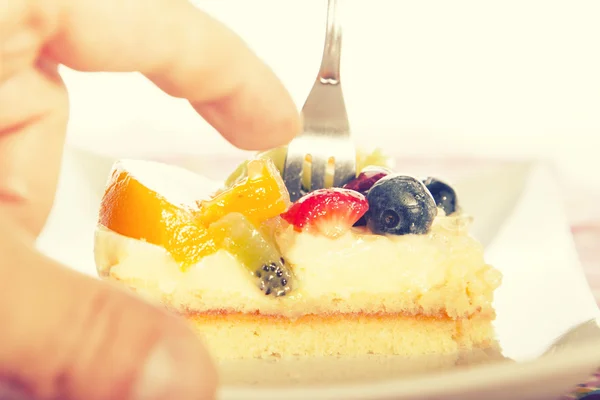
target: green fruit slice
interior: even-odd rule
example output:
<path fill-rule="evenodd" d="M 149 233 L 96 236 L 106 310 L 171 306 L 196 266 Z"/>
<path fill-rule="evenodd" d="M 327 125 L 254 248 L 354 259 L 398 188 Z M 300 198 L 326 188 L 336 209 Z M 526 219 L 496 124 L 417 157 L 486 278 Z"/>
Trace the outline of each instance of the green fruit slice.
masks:
<path fill-rule="evenodd" d="M 255 158 L 264 159 L 271 159 L 273 163 L 280 173 L 282 175 L 284 166 L 287 149 L 287 145 L 262 152 L 256 154 Z M 225 188 L 229 188 L 247 177 L 247 167 L 249 160 L 247 160 L 240 163 L 225 181 Z"/>
<path fill-rule="evenodd" d="M 291 291 L 294 279 L 291 269 L 288 265 L 275 245 L 256 228 L 246 217 L 239 213 L 230 213 L 209 226 L 209 232 L 218 247 L 229 251 L 250 273 L 260 290 L 266 294 L 276 297 L 284 296 Z"/>
<path fill-rule="evenodd" d="M 391 158 L 385 155 L 381 149 L 377 148 L 371 152 L 367 153 L 360 149 L 357 150 L 356 163 L 357 176 L 362 171 L 368 166 L 372 166 L 388 168 L 392 167 L 391 162 Z"/>

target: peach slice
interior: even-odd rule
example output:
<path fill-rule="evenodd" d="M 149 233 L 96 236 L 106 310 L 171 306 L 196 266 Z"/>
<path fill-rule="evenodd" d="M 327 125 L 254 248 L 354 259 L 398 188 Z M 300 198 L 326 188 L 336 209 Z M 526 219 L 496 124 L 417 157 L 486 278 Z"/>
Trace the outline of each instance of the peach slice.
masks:
<path fill-rule="evenodd" d="M 208 182 L 197 175 L 184 169 L 154 162 L 144 161 L 123 160 L 115 163 L 101 202 L 98 222 L 107 228 L 122 235 L 164 247 L 176 261 L 184 265 L 191 265 L 203 257 L 216 251 L 215 245 L 209 235 L 206 227 L 198 218 L 197 200 L 208 197 Z"/>
<path fill-rule="evenodd" d="M 271 159 L 253 159 L 247 165 L 247 177 L 237 183 L 232 187 L 221 192 L 210 200 L 199 202 L 200 209 L 199 216 L 203 224 L 209 225 L 230 213 L 239 213 L 243 215 L 252 223 L 257 225 L 286 211 L 290 204 L 289 195 L 279 172 Z"/>

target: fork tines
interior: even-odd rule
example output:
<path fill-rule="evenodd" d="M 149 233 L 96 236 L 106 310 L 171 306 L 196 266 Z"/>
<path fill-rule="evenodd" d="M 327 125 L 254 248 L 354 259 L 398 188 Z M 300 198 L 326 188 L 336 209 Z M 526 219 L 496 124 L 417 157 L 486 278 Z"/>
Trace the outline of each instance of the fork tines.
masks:
<path fill-rule="evenodd" d="M 295 201 L 301 197 L 308 191 L 329 187 L 341 187 L 355 177 L 356 163 L 354 144 L 349 140 L 340 140 L 334 136 L 318 134 L 311 134 L 305 131 L 301 136 L 297 137 L 289 144 L 284 171 L 283 178 L 290 195 L 290 200 Z M 303 187 L 303 178 L 305 174 L 310 177 L 310 187 Z"/>

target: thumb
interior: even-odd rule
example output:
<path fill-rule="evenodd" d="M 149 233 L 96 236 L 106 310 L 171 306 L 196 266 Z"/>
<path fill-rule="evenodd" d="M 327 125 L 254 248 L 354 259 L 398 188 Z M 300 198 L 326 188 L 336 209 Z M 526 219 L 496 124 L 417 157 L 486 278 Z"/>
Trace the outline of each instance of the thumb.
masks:
<path fill-rule="evenodd" d="M 82 275 L 61 266 L 35 251 L 32 243 L 4 218 L 0 221 L 0 323 L 3 338 L 0 342 L 0 398 L 5 398 L 7 391 L 29 398 L 44 399 L 108 399 L 115 400 L 160 399 L 209 399 L 215 396 L 216 373 L 207 353 L 197 338 L 188 330 L 183 321 L 146 303 L 111 285 Z"/>

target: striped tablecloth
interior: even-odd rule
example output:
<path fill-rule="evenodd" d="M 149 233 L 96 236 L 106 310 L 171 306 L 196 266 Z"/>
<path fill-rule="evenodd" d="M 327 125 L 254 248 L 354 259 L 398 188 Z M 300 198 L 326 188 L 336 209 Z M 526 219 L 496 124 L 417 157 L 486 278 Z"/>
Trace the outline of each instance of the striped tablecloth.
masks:
<path fill-rule="evenodd" d="M 564 178 L 560 181 L 565 198 L 565 209 L 569 218 L 571 229 L 580 259 L 591 287 L 600 306 L 600 247 L 600 207 L 600 193 L 584 184 L 578 184 Z M 570 393 L 564 396 L 561 400 L 600 400 L 600 368 L 588 381 L 579 385 Z"/>
<path fill-rule="evenodd" d="M 574 184 L 568 181 L 563 181 L 562 184 L 564 188 L 565 200 L 565 209 L 570 220 L 571 230 L 581 263 L 597 301 L 600 307 L 600 206 L 600 191 L 585 184 Z M 596 379 L 600 387 L 600 378 L 597 374 Z"/>
<path fill-rule="evenodd" d="M 590 284 L 600 305 L 600 249 L 597 247 L 600 242 L 600 221 L 595 221 L 580 216 L 572 222 L 571 228 L 580 257 Z M 584 400 L 600 400 L 600 368 L 595 375 L 591 377 L 589 381 L 581 384 L 571 393 L 563 397 L 563 400 L 573 399 Z M 593 201 L 589 198 L 583 199 L 571 198 L 570 203 L 574 205 L 581 204 L 582 201 Z M 599 204 L 600 198 L 595 199 L 595 204 Z"/>

